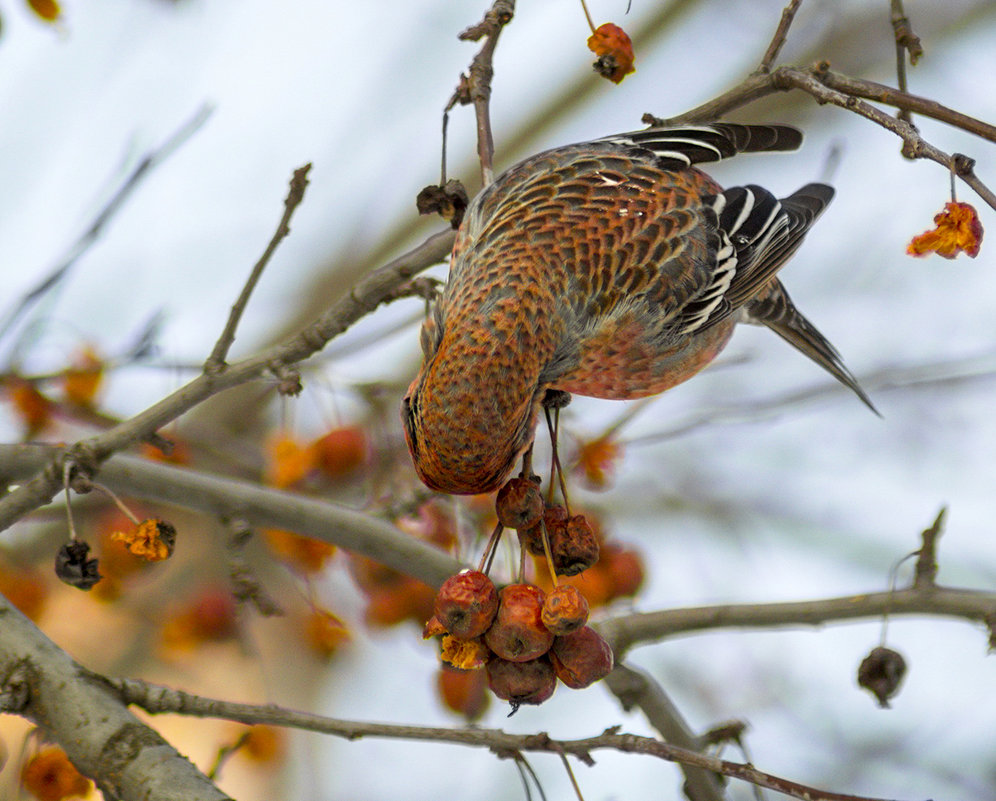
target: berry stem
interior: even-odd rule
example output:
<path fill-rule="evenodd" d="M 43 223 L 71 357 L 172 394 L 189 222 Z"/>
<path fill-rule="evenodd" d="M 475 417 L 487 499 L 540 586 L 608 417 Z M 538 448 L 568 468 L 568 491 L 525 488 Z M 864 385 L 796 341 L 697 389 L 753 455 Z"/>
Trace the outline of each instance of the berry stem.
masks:
<path fill-rule="evenodd" d="M 581 4 L 588 24 L 592 32 L 595 33 L 596 29 L 589 11 L 586 4 L 585 0 L 581 0 Z"/>
<path fill-rule="evenodd" d="M 70 460 L 67 460 L 63 466 L 63 482 L 66 500 L 66 507 L 67 521 L 70 537 L 73 541 L 78 540 L 71 509 L 70 484 L 70 476 L 73 464 Z"/>
<path fill-rule="evenodd" d="M 568 516 L 570 516 L 571 512 L 564 474 L 558 451 L 559 435 L 559 408 L 555 409 L 552 420 L 549 408 L 545 408 L 545 414 L 551 441 L 552 457 L 550 487 L 549 494 L 551 503 L 553 498 L 553 480 L 555 475 L 559 484 Z"/>
<path fill-rule="evenodd" d="M 553 588 L 558 587 L 558 580 L 555 568 L 547 530 L 545 525 L 545 521 L 541 518 L 541 532 L 545 558 L 547 566 L 551 576 Z"/>
<path fill-rule="evenodd" d="M 503 530 L 503 525 L 499 522 L 489 537 L 480 561 L 478 567 L 478 571 L 487 575 L 489 574 L 498 543 Z"/>

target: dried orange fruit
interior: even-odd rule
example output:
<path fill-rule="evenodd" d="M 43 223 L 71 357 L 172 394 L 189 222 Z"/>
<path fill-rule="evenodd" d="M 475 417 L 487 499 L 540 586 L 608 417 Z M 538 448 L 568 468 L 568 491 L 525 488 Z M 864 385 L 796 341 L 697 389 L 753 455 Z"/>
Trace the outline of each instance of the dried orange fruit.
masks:
<path fill-rule="evenodd" d="M 621 82 L 626 75 L 635 71 L 634 64 L 634 54 L 631 40 L 624 30 L 612 23 L 604 23 L 597 28 L 587 40 L 588 47 L 599 57 L 594 66 L 598 73 L 617 84 Z"/>
<path fill-rule="evenodd" d="M 923 256 L 932 252 L 948 259 L 954 259 L 961 251 L 973 258 L 978 255 L 984 232 L 975 208 L 968 203 L 950 202 L 934 218 L 935 228 L 914 237 L 907 248 L 907 255 Z"/>

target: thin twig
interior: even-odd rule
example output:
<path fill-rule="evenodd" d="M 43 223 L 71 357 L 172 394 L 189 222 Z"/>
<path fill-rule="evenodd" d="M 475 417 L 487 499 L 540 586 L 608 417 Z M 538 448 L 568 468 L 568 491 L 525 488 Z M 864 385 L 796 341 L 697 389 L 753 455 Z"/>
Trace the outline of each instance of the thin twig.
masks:
<path fill-rule="evenodd" d="M 865 797 L 827 792 L 761 771 L 748 764 L 737 763 L 670 745 L 652 737 L 616 733 L 613 728 L 593 737 L 571 740 L 555 740 L 545 733 L 521 735 L 507 733 L 499 729 L 469 728 L 461 729 L 374 723 L 336 719 L 269 705 L 243 704 L 204 697 L 134 679 L 110 679 L 109 683 L 125 703 L 138 706 L 150 713 L 175 713 L 198 717 L 220 718 L 250 724 L 264 724 L 290 727 L 338 736 L 351 740 L 367 737 L 377 737 L 428 742 L 443 742 L 488 749 L 503 757 L 513 758 L 516 752 L 542 752 L 572 756 L 589 766 L 593 764 L 592 751 L 605 749 L 619 752 L 649 755 L 667 761 L 687 764 L 773 790 L 806 801 L 876 801 Z"/>
<path fill-rule="evenodd" d="M 451 228 L 434 235 L 415 248 L 364 278 L 344 297 L 313 323 L 281 343 L 232 365 L 222 373 L 201 375 L 139 414 L 89 439 L 79 441 L 63 449 L 34 477 L 0 499 L 0 530 L 7 528 L 26 514 L 49 502 L 61 487 L 61 466 L 66 458 L 94 467 L 114 453 L 146 437 L 213 395 L 257 379 L 279 367 L 297 363 L 319 351 L 325 344 L 378 307 L 398 286 L 423 270 L 445 258 L 452 247 L 455 233 Z"/>
<path fill-rule="evenodd" d="M 504 26 L 510 22 L 514 14 L 515 0 L 496 0 L 480 22 L 458 35 L 461 40 L 477 41 L 486 36 L 486 41 L 471 63 L 468 76 L 468 91 L 475 108 L 478 136 L 478 150 L 483 186 L 487 188 L 494 180 L 493 161 L 494 147 L 489 105 L 493 72 L 493 57 L 499 36 Z"/>
<path fill-rule="evenodd" d="M 596 27 L 590 13 L 585 0 L 580 0 L 583 11 L 588 25 L 593 34 L 596 32 Z"/>
<path fill-rule="evenodd" d="M 62 280 L 85 252 L 96 242 L 106 226 L 120 210 L 145 177 L 157 166 L 163 162 L 203 126 L 214 110 L 211 106 L 205 105 L 200 108 L 193 117 L 174 133 L 158 148 L 146 154 L 139 162 L 104 206 L 87 229 L 72 246 L 59 265 L 23 296 L 7 314 L 0 324 L 0 337 L 4 336 L 30 307 L 35 302 Z"/>
<path fill-rule="evenodd" d="M 915 66 L 923 52 L 920 40 L 913 32 L 909 19 L 905 15 L 902 0 L 891 0 L 891 21 L 894 33 L 897 64 L 897 83 L 899 90 L 903 93 L 907 92 L 907 57 L 910 64 Z M 898 117 L 908 123 L 912 124 L 912 118 L 909 108 L 900 108 Z"/>
<path fill-rule="evenodd" d="M 803 0 L 791 0 L 787 6 L 783 9 L 779 24 L 771 41 L 755 73 L 768 73 L 772 65 L 777 58 L 787 38 L 788 32 L 795 16 Z"/>
<path fill-rule="evenodd" d="M 913 158 L 926 158 L 952 170 L 996 211 L 996 194 L 974 175 L 974 160 L 957 154 L 947 154 L 924 140 L 913 126 L 887 114 L 858 98 L 869 97 L 880 102 L 918 112 L 996 143 L 996 127 L 947 108 L 937 103 L 870 82 L 851 78 L 831 71 L 826 63 L 820 63 L 808 68 L 781 66 L 766 74 L 755 73 L 726 93 L 679 116 L 667 119 L 644 114 L 644 122 L 659 126 L 669 126 L 720 119 L 726 114 L 776 92 L 798 89 L 810 95 L 819 103 L 829 103 L 858 114 L 899 136 L 903 141 L 903 154 Z"/>
<path fill-rule="evenodd" d="M 308 184 L 307 176 L 312 165 L 308 163 L 294 171 L 289 190 L 284 202 L 284 211 L 280 221 L 264 252 L 254 266 L 238 298 L 232 307 L 229 317 L 221 334 L 204 366 L 205 373 L 219 373 L 224 367 L 228 352 L 235 339 L 236 330 L 251 295 L 276 249 L 284 238 L 290 233 L 290 220 L 302 200 Z"/>

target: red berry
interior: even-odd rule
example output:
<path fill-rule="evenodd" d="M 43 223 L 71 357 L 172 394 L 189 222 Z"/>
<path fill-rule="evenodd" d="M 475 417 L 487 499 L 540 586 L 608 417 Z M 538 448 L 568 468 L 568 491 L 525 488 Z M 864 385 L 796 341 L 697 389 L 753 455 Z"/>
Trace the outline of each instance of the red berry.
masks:
<path fill-rule="evenodd" d="M 497 697 L 511 702 L 514 714 L 520 704 L 540 704 L 552 696 L 556 686 L 556 675 L 549 659 L 544 656 L 533 660 L 522 662 L 517 662 L 494 658 L 489 661 L 487 667 L 488 686 Z"/>
<path fill-rule="evenodd" d="M 543 624 L 541 619 L 544 597 L 542 590 L 531 584 L 512 584 L 501 589 L 498 613 L 491 627 L 485 634 L 485 642 L 498 657 L 515 662 L 523 662 L 537 658 L 548 651 L 555 637 Z"/>
<path fill-rule="evenodd" d="M 573 689 L 582 689 L 603 678 L 613 669 L 613 654 L 608 642 L 590 627 L 584 626 L 575 632 L 557 637 L 550 652 L 556 675 L 564 684 Z"/>
<path fill-rule="evenodd" d="M 472 570 L 464 570 L 446 580 L 435 597 L 434 613 L 439 622 L 450 634 L 463 639 L 469 639 L 480 636 L 491 626 L 498 608 L 498 595 L 493 583 L 484 573 Z"/>

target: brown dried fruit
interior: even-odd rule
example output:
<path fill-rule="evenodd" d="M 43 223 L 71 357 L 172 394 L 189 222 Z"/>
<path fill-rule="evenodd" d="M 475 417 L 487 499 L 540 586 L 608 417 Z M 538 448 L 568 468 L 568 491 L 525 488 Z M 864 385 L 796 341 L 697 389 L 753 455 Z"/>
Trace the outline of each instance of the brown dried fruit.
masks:
<path fill-rule="evenodd" d="M 558 528 L 555 533 L 548 528 L 548 531 L 555 570 L 559 575 L 572 576 L 585 570 L 597 562 L 599 557 L 599 546 L 592 529 L 584 515 L 573 515 L 567 521 L 563 529 Z"/>
<path fill-rule="evenodd" d="M 546 595 L 541 613 L 541 619 L 545 627 L 555 635 L 566 635 L 579 629 L 587 623 L 589 612 L 589 606 L 585 598 L 577 587 L 567 584 L 560 584 Z"/>
<path fill-rule="evenodd" d="M 556 675 L 549 659 L 544 656 L 533 660 L 522 662 L 516 662 L 498 658 L 491 659 L 487 666 L 488 686 L 496 696 L 511 703 L 513 715 L 521 704 L 540 704 L 551 697 L 556 687 Z"/>
<path fill-rule="evenodd" d="M 450 634 L 466 640 L 482 635 L 490 627 L 498 609 L 498 595 L 493 583 L 484 573 L 474 570 L 464 570 L 446 580 L 440 588 L 435 598 L 434 615 Z"/>
<path fill-rule="evenodd" d="M 538 587 L 528 584 L 512 584 L 501 589 L 498 612 L 491 627 L 485 634 L 485 642 L 499 658 L 517 662 L 523 662 L 535 659 L 548 651 L 555 636 L 543 625 L 541 616 L 545 594 Z"/>
<path fill-rule="evenodd" d="M 55 572 L 58 578 L 65 583 L 82 590 L 89 590 L 101 580 L 97 558 L 87 558 L 91 547 L 85 541 L 74 539 L 60 547 L 55 560 Z"/>
<path fill-rule="evenodd" d="M 858 684 L 872 693 L 876 698 L 881 708 L 889 708 L 889 700 L 897 693 L 906 672 L 906 664 L 904 659 L 898 652 L 882 646 L 873 649 L 861 663 L 858 670 Z"/>
<path fill-rule="evenodd" d="M 567 513 L 565 508 L 561 505 L 553 505 L 545 507 L 542 523 L 538 521 L 532 525 L 518 530 L 521 545 L 534 555 L 541 556 L 545 554 L 542 537 L 542 528 L 544 524 L 552 546 L 554 535 L 561 537 L 566 536 Z"/>
<path fill-rule="evenodd" d="M 582 689 L 607 676 L 613 667 L 613 654 L 608 642 L 590 627 L 585 626 L 573 633 L 556 637 L 550 653 L 556 674 L 564 684 L 573 689 Z"/>
<path fill-rule="evenodd" d="M 538 484 L 530 478 L 518 477 L 510 479 L 498 492 L 496 499 L 496 511 L 499 522 L 505 527 L 517 530 L 534 526 L 544 515 L 544 503 Z"/>

